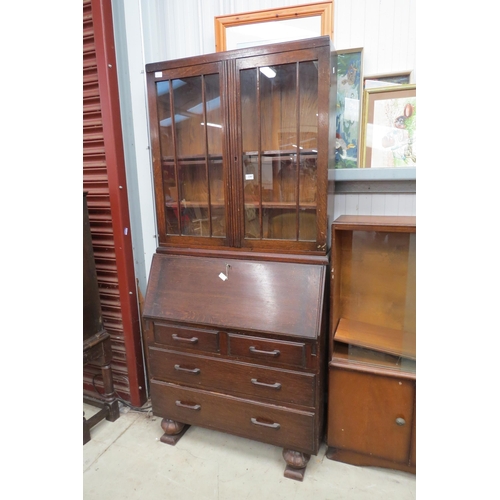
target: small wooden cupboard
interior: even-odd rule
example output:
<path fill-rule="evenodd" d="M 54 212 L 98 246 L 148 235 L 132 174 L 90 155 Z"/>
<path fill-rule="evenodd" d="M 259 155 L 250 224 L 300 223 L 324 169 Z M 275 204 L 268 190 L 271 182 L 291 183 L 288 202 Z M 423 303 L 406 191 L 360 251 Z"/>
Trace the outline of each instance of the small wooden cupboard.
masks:
<path fill-rule="evenodd" d="M 362 216 L 341 216 L 332 224 L 332 251 L 328 380 L 327 458 L 357 465 L 368 465 L 392 468 L 412 472 L 416 471 L 416 217 Z"/>

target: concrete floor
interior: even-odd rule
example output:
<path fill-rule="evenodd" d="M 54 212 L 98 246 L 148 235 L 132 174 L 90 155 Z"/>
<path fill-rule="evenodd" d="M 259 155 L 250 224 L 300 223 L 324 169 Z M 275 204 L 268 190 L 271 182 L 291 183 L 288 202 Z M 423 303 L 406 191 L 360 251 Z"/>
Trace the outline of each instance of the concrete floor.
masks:
<path fill-rule="evenodd" d="M 115 422 L 101 421 L 91 429 L 91 440 L 83 446 L 83 499 L 88 500 L 136 499 L 141 500 L 190 499 L 237 500 L 293 499 L 336 500 L 414 500 L 416 496 L 416 476 L 408 473 L 372 467 L 357 467 L 329 460 L 325 457 L 326 445 L 321 446 L 318 456 L 312 456 L 307 467 L 303 483 L 283 477 L 285 465 L 281 448 L 197 427 L 191 427 L 174 447 L 161 442 L 161 419 L 150 414 L 137 412 L 121 405 L 120 416 Z M 90 418 L 99 408 L 84 404 L 85 417 Z"/>

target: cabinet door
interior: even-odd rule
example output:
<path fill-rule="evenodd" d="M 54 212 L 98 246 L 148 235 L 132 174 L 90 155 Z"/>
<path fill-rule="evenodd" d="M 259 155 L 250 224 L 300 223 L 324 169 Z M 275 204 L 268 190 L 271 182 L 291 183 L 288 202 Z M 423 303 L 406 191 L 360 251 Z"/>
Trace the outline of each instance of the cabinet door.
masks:
<path fill-rule="evenodd" d="M 391 377 L 355 371 L 333 368 L 329 374 L 329 405 L 328 428 L 328 445 L 337 448 L 384 459 L 399 463 L 408 464 L 413 424 L 413 407 L 415 392 L 415 382 L 395 376 Z"/>
<path fill-rule="evenodd" d="M 208 245 L 227 245 L 227 174 L 225 148 L 224 102 L 222 98 L 224 73 L 222 63 L 208 63 L 172 70 L 156 72 L 154 80 L 150 80 L 149 94 L 155 96 L 154 103 L 150 105 L 155 185 L 160 245 L 166 242 L 183 245 L 203 238 Z"/>
<path fill-rule="evenodd" d="M 235 179 L 243 194 L 241 198 L 243 206 L 240 212 L 241 246 L 266 249 L 293 248 L 297 250 L 316 251 L 326 240 L 326 213 L 328 142 L 328 98 L 330 87 L 330 71 L 328 50 L 299 50 L 236 60 L 236 81 L 238 101 L 236 122 L 239 133 L 238 149 L 234 156 L 240 164 Z"/>

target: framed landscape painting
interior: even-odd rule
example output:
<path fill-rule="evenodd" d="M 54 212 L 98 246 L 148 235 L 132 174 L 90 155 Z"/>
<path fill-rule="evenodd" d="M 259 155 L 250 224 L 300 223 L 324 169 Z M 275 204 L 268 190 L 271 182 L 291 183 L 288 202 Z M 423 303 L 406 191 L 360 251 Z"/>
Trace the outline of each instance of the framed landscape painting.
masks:
<path fill-rule="evenodd" d="M 366 89 L 364 93 L 364 100 L 362 122 L 361 147 L 361 154 L 360 167 L 369 168 L 416 167 L 416 118 L 417 114 L 416 97 L 416 84 Z"/>

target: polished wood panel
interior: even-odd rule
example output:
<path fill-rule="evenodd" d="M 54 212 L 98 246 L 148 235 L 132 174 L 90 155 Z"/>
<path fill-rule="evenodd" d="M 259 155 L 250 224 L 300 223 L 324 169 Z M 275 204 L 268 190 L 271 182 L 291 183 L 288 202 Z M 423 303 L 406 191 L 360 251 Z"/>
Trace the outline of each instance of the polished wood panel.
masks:
<path fill-rule="evenodd" d="M 303 343 L 296 343 L 273 340 L 263 338 L 230 334 L 228 337 L 228 354 L 239 357 L 239 356 L 249 358 L 257 361 L 289 365 L 304 368 L 306 365 L 306 345 Z"/>
<path fill-rule="evenodd" d="M 413 401 L 415 393 L 415 382 L 395 375 L 391 377 L 334 368 L 329 371 L 329 389 L 331 397 L 329 401 L 328 440 L 329 446 L 390 460 L 397 463 L 408 463 L 413 421 Z M 399 426 L 396 419 L 403 419 L 405 423 Z"/>
<path fill-rule="evenodd" d="M 387 216 L 365 215 L 341 215 L 333 222 L 333 228 L 336 230 L 355 231 L 357 230 L 370 231 L 412 232 L 416 232 L 416 216 Z"/>
<path fill-rule="evenodd" d="M 316 390 L 317 376 L 313 373 L 304 373 L 241 362 L 212 358 L 150 347 L 149 354 L 152 376 L 157 379 L 206 389 L 210 389 L 235 395 L 245 395 L 260 399 L 312 407 L 316 404 Z"/>
<path fill-rule="evenodd" d="M 237 398 L 218 393 L 194 389 L 158 381 L 153 379 L 151 383 L 151 394 L 154 415 L 166 415 L 175 420 L 198 426 L 231 433 L 239 436 L 257 440 L 311 454 L 317 454 L 318 450 L 317 441 L 315 437 L 318 431 L 315 427 L 315 412 L 303 411 L 261 403 L 247 399 Z"/>
<path fill-rule="evenodd" d="M 274 262 L 263 262 L 155 254 L 152 263 L 144 312 L 145 317 L 217 327 L 278 334 L 315 340 L 320 333 L 325 275 L 325 267 L 321 266 Z M 164 277 L 168 277 L 169 285 L 165 286 Z M 220 274 L 227 275 L 227 280 L 221 279 Z"/>
<path fill-rule="evenodd" d="M 211 352 L 219 352 L 219 332 L 216 330 L 211 330 L 184 326 L 172 324 L 166 324 L 158 322 L 154 324 L 154 338 L 155 342 L 176 348 L 180 348 L 191 349 L 196 351 Z"/>
<path fill-rule="evenodd" d="M 338 461 L 357 466 L 372 467 L 378 467 L 404 471 L 409 473 L 416 474 L 416 466 L 412 464 L 400 463 L 378 457 L 358 453 L 348 450 L 339 449 L 339 448 L 328 447 L 325 455 L 328 459 Z"/>

